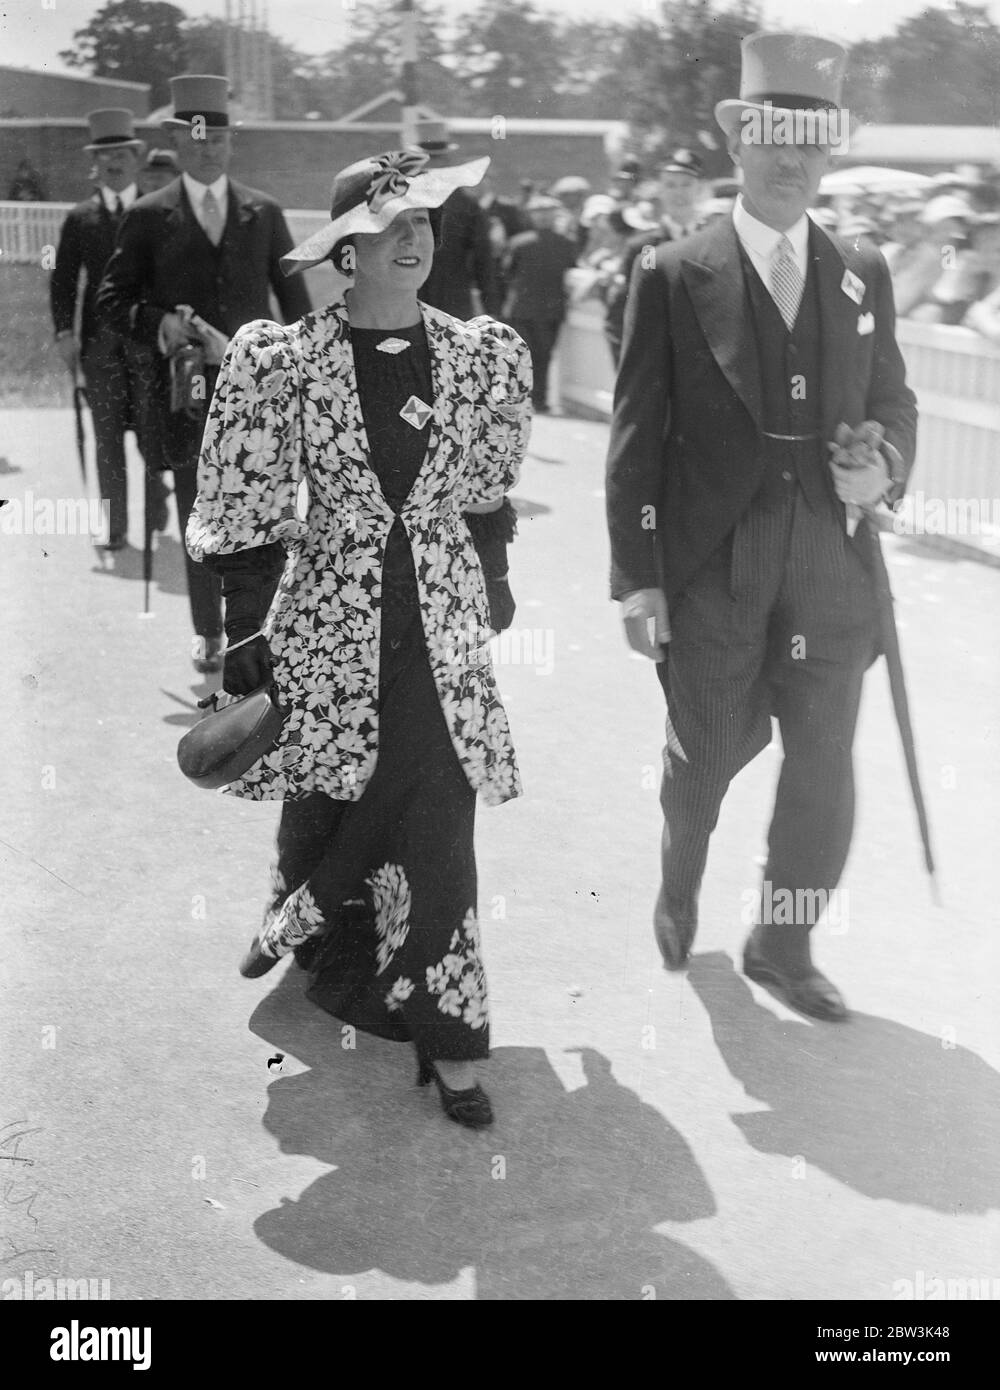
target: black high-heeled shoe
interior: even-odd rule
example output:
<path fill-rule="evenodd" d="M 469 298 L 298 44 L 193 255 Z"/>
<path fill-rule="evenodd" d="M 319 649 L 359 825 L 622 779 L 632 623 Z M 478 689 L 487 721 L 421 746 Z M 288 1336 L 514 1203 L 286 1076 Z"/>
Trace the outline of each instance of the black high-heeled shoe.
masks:
<path fill-rule="evenodd" d="M 494 1117 L 489 1098 L 478 1083 L 464 1090 L 453 1090 L 446 1086 L 432 1061 L 421 1054 L 418 1049 L 418 1069 L 417 1086 L 426 1086 L 432 1081 L 436 1084 L 444 1113 L 451 1119 L 470 1128 L 479 1128 L 492 1125 Z"/>

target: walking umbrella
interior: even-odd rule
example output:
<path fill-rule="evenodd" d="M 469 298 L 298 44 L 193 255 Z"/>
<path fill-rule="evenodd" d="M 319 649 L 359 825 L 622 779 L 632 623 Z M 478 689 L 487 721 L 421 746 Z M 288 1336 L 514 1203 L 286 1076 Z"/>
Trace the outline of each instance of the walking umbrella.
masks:
<path fill-rule="evenodd" d="M 925 866 L 931 881 L 932 894 L 935 902 L 939 901 L 929 823 L 918 770 L 913 729 L 893 608 L 893 601 L 884 560 L 875 541 L 879 562 L 876 568 L 877 600 L 881 645 L 886 658 L 892 702 L 899 732 L 923 848 Z"/>
<path fill-rule="evenodd" d="M 78 380 L 74 380 L 73 389 L 73 401 L 75 417 L 75 427 L 78 456 L 84 485 L 86 488 L 87 478 L 85 446 L 85 436 L 83 422 L 83 408 L 87 403 L 86 387 Z"/>
<path fill-rule="evenodd" d="M 144 466 L 143 473 L 144 480 L 143 531 L 143 565 L 144 599 L 143 616 L 149 616 L 150 590 L 153 570 L 152 547 L 152 528 L 150 485 L 150 471 L 148 466 Z"/>

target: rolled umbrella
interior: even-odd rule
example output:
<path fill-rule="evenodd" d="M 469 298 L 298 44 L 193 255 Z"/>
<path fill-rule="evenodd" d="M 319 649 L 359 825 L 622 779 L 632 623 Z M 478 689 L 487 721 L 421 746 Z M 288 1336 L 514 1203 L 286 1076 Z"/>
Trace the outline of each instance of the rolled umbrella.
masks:
<path fill-rule="evenodd" d="M 895 619 L 893 601 L 886 568 L 877 539 L 875 545 L 878 562 L 876 568 L 876 584 L 880 639 L 887 665 L 891 695 L 923 848 L 925 866 L 930 879 L 935 902 L 939 901 L 929 823 L 918 769 L 914 735 Z"/>
<path fill-rule="evenodd" d="M 83 421 L 83 407 L 88 404 L 85 386 L 78 379 L 73 386 L 73 399 L 77 448 L 82 477 L 86 488 L 87 476 L 85 446 L 85 435 Z"/>
<path fill-rule="evenodd" d="M 144 486 L 144 497 L 143 514 L 144 518 L 143 563 L 144 601 L 143 614 L 148 615 L 150 611 L 150 592 L 153 569 L 152 546 L 152 528 L 150 485 L 150 470 L 145 466 L 143 470 Z"/>

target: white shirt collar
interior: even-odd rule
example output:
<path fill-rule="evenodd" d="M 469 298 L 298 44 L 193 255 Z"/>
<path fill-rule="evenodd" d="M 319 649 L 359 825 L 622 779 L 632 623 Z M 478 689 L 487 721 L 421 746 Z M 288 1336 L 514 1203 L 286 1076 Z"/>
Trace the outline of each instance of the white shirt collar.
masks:
<path fill-rule="evenodd" d="M 738 236 L 753 259 L 769 262 L 779 241 L 783 235 L 788 238 L 792 246 L 793 255 L 803 276 L 806 272 L 809 234 L 809 220 L 806 213 L 783 234 L 755 218 L 746 209 L 741 194 L 733 206 L 733 223 Z"/>
<path fill-rule="evenodd" d="M 206 191 L 210 188 L 220 209 L 225 217 L 227 202 L 227 175 L 222 175 L 210 185 L 206 185 L 192 178 L 188 173 L 184 172 L 181 177 L 188 197 L 197 217 L 201 220 L 202 206 Z"/>
<path fill-rule="evenodd" d="M 104 185 L 99 188 L 105 206 L 109 212 L 114 213 L 116 199 L 120 199 L 123 211 L 129 209 L 138 196 L 137 184 L 133 182 L 117 194 Z"/>

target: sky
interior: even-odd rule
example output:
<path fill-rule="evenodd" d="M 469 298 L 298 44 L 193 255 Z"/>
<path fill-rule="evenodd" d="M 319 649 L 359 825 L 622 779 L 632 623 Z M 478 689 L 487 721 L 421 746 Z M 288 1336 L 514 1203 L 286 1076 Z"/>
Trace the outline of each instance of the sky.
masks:
<path fill-rule="evenodd" d="M 103 4 L 103 0 L 0 0 L 0 52 L 3 64 L 60 71 L 67 70 L 57 57 L 59 50 L 71 46 L 73 32 L 85 26 Z M 923 0 L 763 0 L 766 27 L 802 29 L 850 42 L 891 32 L 902 19 L 928 8 Z M 306 53 L 321 53 L 344 43 L 349 37 L 354 0 L 269 0 L 269 27 L 274 34 Z M 650 12 L 650 0 L 537 0 L 537 7 L 557 14 L 599 17 L 611 14 L 624 20 Z M 178 6 L 193 17 L 225 15 L 225 0 L 191 0 Z M 994 22 L 1000 25 L 1000 0 L 988 0 L 987 9 Z M 459 0 L 447 0 L 447 7 L 456 13 L 473 6 Z M 937 8 L 948 8 L 952 0 L 939 0 Z"/>

